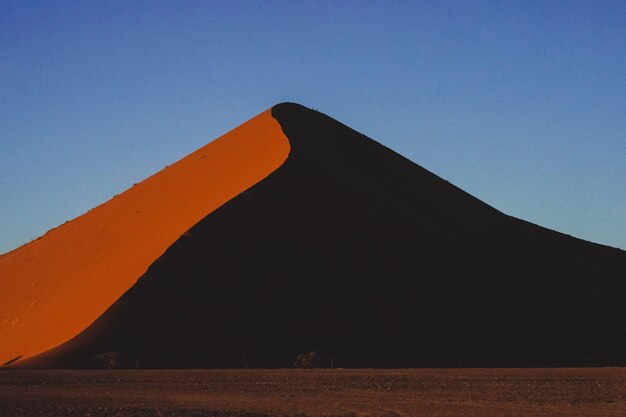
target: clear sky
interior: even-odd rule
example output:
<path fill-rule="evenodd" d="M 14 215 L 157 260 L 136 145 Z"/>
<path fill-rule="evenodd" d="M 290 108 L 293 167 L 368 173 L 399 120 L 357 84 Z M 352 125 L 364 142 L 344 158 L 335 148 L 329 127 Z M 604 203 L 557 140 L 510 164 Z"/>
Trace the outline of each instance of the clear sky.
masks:
<path fill-rule="evenodd" d="M 0 252 L 8 251 L 101 203 L 278 102 L 294 101 L 317 109 L 362 132 L 504 212 L 577 237 L 626 249 L 626 3 L 622 1 L 414 1 L 169 1 L 0 1 Z"/>

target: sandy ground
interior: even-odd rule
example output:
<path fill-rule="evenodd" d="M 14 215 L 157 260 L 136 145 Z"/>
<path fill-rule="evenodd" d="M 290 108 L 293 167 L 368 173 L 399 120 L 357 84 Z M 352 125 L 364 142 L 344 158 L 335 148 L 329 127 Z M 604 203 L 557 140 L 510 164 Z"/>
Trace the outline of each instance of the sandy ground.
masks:
<path fill-rule="evenodd" d="M 0 371 L 0 415 L 4 417 L 25 416 L 366 416 L 626 416 L 626 369 L 604 368 L 600 369 L 521 369 L 379 370 L 242 370 L 70 371 Z"/>

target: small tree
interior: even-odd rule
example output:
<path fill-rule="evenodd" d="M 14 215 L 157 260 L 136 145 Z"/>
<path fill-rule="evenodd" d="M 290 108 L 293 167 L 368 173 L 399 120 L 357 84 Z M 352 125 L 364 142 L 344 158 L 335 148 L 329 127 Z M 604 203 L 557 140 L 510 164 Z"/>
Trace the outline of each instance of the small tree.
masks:
<path fill-rule="evenodd" d="M 121 368 L 121 355 L 117 352 L 104 352 L 106 353 L 101 353 L 94 356 L 94 360 L 101 364 L 109 370 Z"/>
<path fill-rule="evenodd" d="M 337 356 L 333 354 L 329 354 L 328 357 L 329 361 L 330 369 L 334 369 L 336 365 L 338 358 Z"/>
<path fill-rule="evenodd" d="M 245 369 L 248 369 L 252 361 L 253 357 L 253 353 L 243 353 L 242 356 L 242 364 Z"/>
<path fill-rule="evenodd" d="M 307 353 L 303 352 L 299 353 L 296 358 L 294 365 L 297 368 L 312 368 L 316 367 L 316 362 L 317 352 L 313 351 Z"/>

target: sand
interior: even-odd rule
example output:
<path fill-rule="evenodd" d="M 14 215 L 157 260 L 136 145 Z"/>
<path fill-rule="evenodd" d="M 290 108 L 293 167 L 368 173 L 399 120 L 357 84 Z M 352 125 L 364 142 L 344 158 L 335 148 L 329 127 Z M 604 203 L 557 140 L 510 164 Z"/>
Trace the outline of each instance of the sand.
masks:
<path fill-rule="evenodd" d="M 601 369 L 518 369 L 326 370 L 188 371 L 9 371 L 0 373 L 0 415 L 10 417 L 134 416 L 237 417 L 283 416 L 420 417 L 443 417 L 478 416 L 482 417 L 523 416 L 602 416 L 606 417 L 626 415 L 626 373 L 625 369 L 605 368 Z"/>
<path fill-rule="evenodd" d="M 318 351 L 319 365 L 359 368 L 626 366 L 626 340 L 621 333 L 626 317 L 625 291 L 626 252 L 574 238 L 506 215 L 402 156 L 329 117 L 293 103 L 283 103 L 240 128 L 216 142 L 101 207 L 32 244 L 34 254 L 48 254 L 46 259 L 28 255 L 30 245 L 4 259 L 16 273 L 6 280 L 9 268 L 0 264 L 3 284 L 2 302 L 13 303 L 0 333 L 6 360 L 63 342 L 61 334 L 72 339 L 40 355 L 14 363 L 16 367 L 78 369 L 103 367 L 98 355 L 115 352 L 124 368 L 290 368 L 299 352 Z"/>
<path fill-rule="evenodd" d="M 88 326 L 133 285 L 154 261 L 175 241 L 191 227 L 214 210 L 264 178 L 280 166 L 288 156 L 290 146 L 279 125 L 268 110 L 228 133 L 87 213 L 48 232 L 43 236 L 0 257 L 0 364 L 19 358 L 23 359 L 55 347 L 73 337 Z"/>

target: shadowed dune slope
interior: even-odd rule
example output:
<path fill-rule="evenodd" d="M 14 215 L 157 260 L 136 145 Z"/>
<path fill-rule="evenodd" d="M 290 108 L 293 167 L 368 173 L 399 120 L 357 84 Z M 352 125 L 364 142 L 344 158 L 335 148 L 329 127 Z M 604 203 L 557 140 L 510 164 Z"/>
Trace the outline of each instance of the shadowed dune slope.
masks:
<path fill-rule="evenodd" d="M 89 212 L 47 233 L 42 237 L 0 257 L 0 365 L 19 357 L 25 358 L 53 348 L 75 336 L 95 320 L 128 290 L 156 259 L 187 230 L 215 209 L 270 174 L 286 159 L 289 152 L 289 143 L 269 110 L 223 136 Z"/>
<path fill-rule="evenodd" d="M 626 256 L 623 251 L 579 240 L 505 215 L 408 160 L 325 115 L 294 104 L 280 104 L 271 110 L 292 145 L 289 158 L 271 175 L 211 213 L 168 248 L 135 285 L 80 335 L 58 348 L 22 363 L 26 367 L 96 367 L 93 356 L 102 352 L 118 352 L 124 366 L 159 367 L 290 367 L 298 352 L 318 351 L 323 366 L 331 356 L 339 366 L 377 367 L 626 365 L 626 337 L 622 330 L 625 322 Z"/>

